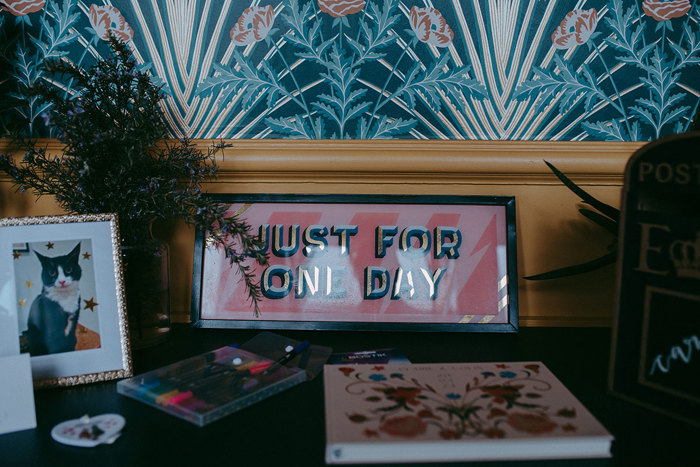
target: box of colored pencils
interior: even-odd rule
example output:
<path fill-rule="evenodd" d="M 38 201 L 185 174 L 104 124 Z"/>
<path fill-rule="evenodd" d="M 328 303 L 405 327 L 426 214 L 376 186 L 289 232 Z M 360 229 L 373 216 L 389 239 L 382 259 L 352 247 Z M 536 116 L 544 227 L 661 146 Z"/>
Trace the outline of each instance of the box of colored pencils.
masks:
<path fill-rule="evenodd" d="M 222 417 L 235 412 L 306 380 L 306 372 L 298 368 L 290 368 L 279 364 L 269 359 L 233 346 L 227 346 L 121 381 L 117 385 L 118 393 L 138 400 L 156 408 L 200 426 L 204 426 Z"/>

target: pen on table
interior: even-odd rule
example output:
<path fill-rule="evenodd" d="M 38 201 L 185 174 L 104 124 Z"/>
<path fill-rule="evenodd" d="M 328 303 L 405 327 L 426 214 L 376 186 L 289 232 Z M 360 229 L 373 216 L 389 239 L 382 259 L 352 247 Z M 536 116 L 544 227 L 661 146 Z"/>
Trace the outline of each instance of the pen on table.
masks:
<path fill-rule="evenodd" d="M 309 341 L 303 341 L 276 361 L 269 367 L 261 373 L 264 375 L 268 374 L 291 360 L 296 356 L 305 350 L 309 345 Z"/>
<path fill-rule="evenodd" d="M 239 378 L 245 377 L 258 374 L 263 373 L 273 365 L 269 362 L 261 362 L 251 366 L 247 368 L 241 369 L 236 371 L 235 376 Z"/>

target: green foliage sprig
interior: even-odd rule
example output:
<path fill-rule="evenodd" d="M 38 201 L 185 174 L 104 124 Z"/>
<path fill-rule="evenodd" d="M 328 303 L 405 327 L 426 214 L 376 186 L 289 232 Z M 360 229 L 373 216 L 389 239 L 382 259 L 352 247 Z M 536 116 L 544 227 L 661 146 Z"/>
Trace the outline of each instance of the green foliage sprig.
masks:
<path fill-rule="evenodd" d="M 267 255 L 261 252 L 262 243 L 244 220 L 236 216 L 226 216 L 226 207 L 213 201 L 202 190 L 203 183 L 214 178 L 218 170 L 213 157 L 225 144 L 214 144 L 205 153 L 186 139 L 168 142 L 168 131 L 159 107 L 162 97 L 160 89 L 152 83 L 148 74 L 137 69 L 136 63 L 126 45 L 113 37 L 109 41 L 113 56 L 101 60 L 89 69 L 83 69 L 67 61 L 46 62 L 47 73 L 66 75 L 75 83 L 76 94 L 71 95 L 56 87 L 46 84 L 38 84 L 29 91 L 52 105 L 44 118 L 64 147 L 62 156 L 52 156 L 33 140 L 21 141 L 25 156 L 17 163 L 10 154 L 0 154 L 0 169 L 8 174 L 20 192 L 30 190 L 38 196 L 52 195 L 63 209 L 72 213 L 117 213 L 123 243 L 139 242 L 149 223 L 155 219 L 182 218 L 186 223 L 208 231 L 213 244 L 223 249 L 232 266 L 236 266 L 241 274 L 257 316 L 261 296 L 259 286 L 251 269 L 253 261 L 263 265 L 267 263 Z"/>

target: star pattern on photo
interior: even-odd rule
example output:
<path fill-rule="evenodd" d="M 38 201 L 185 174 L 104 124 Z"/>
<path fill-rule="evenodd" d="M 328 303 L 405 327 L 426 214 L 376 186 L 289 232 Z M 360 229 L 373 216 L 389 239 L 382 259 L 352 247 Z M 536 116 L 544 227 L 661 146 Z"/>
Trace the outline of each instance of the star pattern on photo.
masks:
<path fill-rule="evenodd" d="M 32 280 L 28 280 L 30 281 L 26 281 L 25 283 L 27 287 L 28 288 L 32 288 L 34 284 Z"/>
<path fill-rule="evenodd" d="M 88 252 L 86 252 L 82 255 L 85 260 L 89 260 L 92 255 Z"/>
<path fill-rule="evenodd" d="M 95 311 L 94 308 L 99 305 L 95 300 L 94 297 L 92 297 L 88 300 L 82 300 L 85 302 L 84 309 L 89 309 L 94 312 Z"/>
<path fill-rule="evenodd" d="M 26 305 L 27 301 L 26 299 L 20 299 L 18 302 L 18 303 L 20 307 L 24 307 Z"/>
<path fill-rule="evenodd" d="M 15 260 L 20 258 L 21 255 L 19 251 L 15 250 L 13 252 L 13 257 Z"/>
<path fill-rule="evenodd" d="M 46 244 L 46 248 L 48 249 L 52 249 L 54 248 L 54 244 L 53 242 L 49 242 Z"/>

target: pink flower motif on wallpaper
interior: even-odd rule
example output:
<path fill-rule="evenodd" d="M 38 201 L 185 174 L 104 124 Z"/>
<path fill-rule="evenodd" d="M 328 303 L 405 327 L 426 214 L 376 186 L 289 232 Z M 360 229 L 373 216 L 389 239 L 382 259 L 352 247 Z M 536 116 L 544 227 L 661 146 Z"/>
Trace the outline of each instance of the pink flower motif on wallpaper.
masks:
<path fill-rule="evenodd" d="M 560 25 L 552 35 L 552 42 L 557 49 L 565 50 L 587 42 L 595 30 L 598 22 L 597 13 L 596 9 L 582 10 L 575 10 L 568 13 L 562 21 Z"/>
<path fill-rule="evenodd" d="M 444 18 L 438 10 L 433 8 L 421 8 L 413 6 L 410 11 L 409 18 L 410 25 L 417 38 L 422 42 L 438 47 L 447 47 L 453 40 L 454 34 Z"/>
<path fill-rule="evenodd" d="M 0 3 L 2 5 L 2 9 L 11 13 L 15 16 L 22 16 L 39 11 L 45 6 L 45 0 L 2 0 Z"/>
<path fill-rule="evenodd" d="M 110 6 L 102 5 L 100 6 L 92 4 L 89 11 L 89 18 L 91 26 L 99 37 L 103 40 L 108 40 L 110 33 L 117 37 L 121 41 L 125 42 L 132 39 L 134 34 L 132 29 L 125 20 L 117 8 Z"/>
<path fill-rule="evenodd" d="M 273 7 L 269 5 L 265 7 L 252 6 L 244 10 L 237 22 L 230 32 L 230 36 L 233 43 L 238 46 L 245 46 L 265 39 L 272 28 L 275 18 Z"/>
<path fill-rule="evenodd" d="M 642 6 L 644 13 L 657 21 L 666 21 L 675 18 L 681 17 L 687 14 L 691 7 L 689 0 L 654 1 L 648 0 L 644 0 Z"/>
<path fill-rule="evenodd" d="M 352 14 L 355 14 L 363 10 L 366 4 L 365 0 L 318 0 L 318 5 L 321 11 L 337 18 Z"/>

